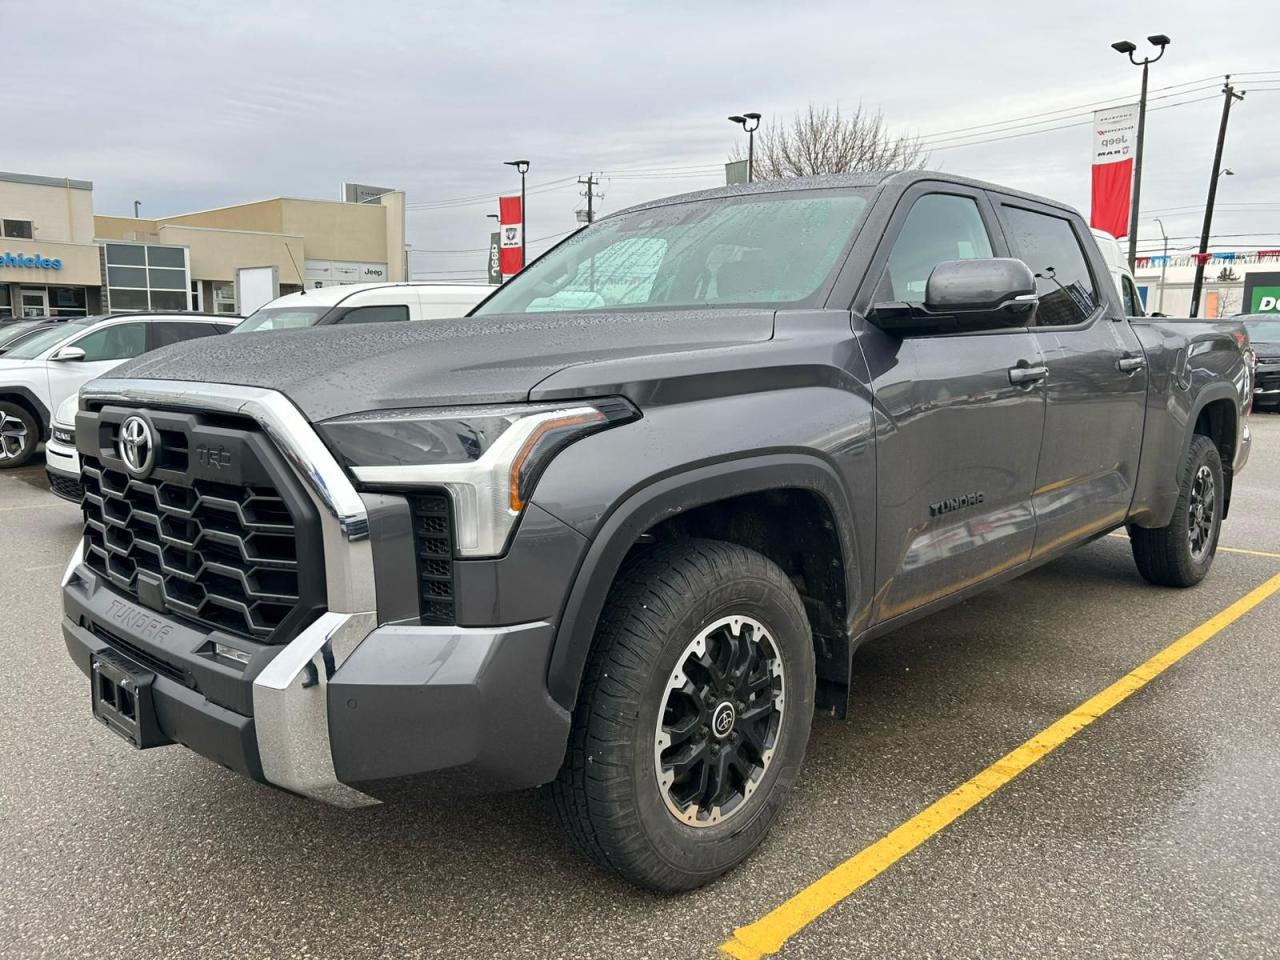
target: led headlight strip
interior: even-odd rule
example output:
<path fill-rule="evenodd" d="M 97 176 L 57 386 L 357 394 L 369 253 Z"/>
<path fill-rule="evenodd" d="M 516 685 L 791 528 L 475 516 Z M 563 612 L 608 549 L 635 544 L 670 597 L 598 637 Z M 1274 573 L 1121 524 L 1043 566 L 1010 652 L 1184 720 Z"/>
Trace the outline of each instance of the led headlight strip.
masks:
<path fill-rule="evenodd" d="M 539 406 L 399 411 L 363 414 L 320 424 L 322 432 L 363 486 L 400 490 L 428 487 L 447 488 L 453 501 L 456 548 L 461 556 L 479 557 L 501 555 L 511 531 L 528 502 L 537 478 L 552 458 L 567 445 L 587 435 L 638 418 L 638 412 L 625 400 L 614 398 L 560 407 Z M 388 459 L 374 451 L 394 447 L 400 462 L 368 464 L 369 459 Z M 414 458 L 432 462 L 408 462 Z"/>

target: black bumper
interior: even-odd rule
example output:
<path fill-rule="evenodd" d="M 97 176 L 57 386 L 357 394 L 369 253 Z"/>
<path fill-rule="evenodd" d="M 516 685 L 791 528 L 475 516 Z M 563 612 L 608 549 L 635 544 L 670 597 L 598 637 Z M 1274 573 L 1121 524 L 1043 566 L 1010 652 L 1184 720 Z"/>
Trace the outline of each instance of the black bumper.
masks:
<path fill-rule="evenodd" d="M 370 633 L 326 683 L 328 739 L 337 780 L 375 796 L 415 781 L 471 791 L 515 789 L 539 785 L 553 779 L 563 759 L 570 714 L 550 697 L 544 681 L 555 629 L 546 621 L 502 627 L 470 628 L 459 627 L 383 626 Z M 91 655 L 108 648 L 155 674 L 153 689 L 156 719 L 163 735 L 230 769 L 266 783 L 260 743 L 278 742 L 278 738 L 259 736 L 253 713 L 253 678 L 284 648 L 261 647 L 243 669 L 214 659 L 210 647 L 214 636 L 146 609 L 114 592 L 82 564 L 64 588 L 63 634 L 72 659 L 88 677 Z"/>

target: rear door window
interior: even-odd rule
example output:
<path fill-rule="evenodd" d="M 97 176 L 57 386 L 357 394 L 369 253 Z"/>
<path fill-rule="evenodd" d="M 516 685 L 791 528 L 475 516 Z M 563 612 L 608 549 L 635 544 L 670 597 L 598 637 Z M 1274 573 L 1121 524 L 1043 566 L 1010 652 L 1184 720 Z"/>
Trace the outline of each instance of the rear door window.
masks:
<path fill-rule="evenodd" d="M 156 321 L 149 324 L 150 342 L 148 349 L 153 349 L 188 340 L 210 336 L 223 331 L 216 324 L 199 322 Z"/>
<path fill-rule="evenodd" d="M 388 322 L 404 322 L 410 319 L 408 306 L 404 304 L 379 304 L 352 308 L 344 313 L 336 322 L 343 325 Z"/>
<path fill-rule="evenodd" d="M 1085 322 L 1093 315 L 1102 301 L 1079 238 L 1069 219 L 1005 204 L 1001 211 L 1013 255 L 1023 260 L 1034 273 L 1040 300 L 1035 319 L 1035 326 L 1069 326 Z"/>

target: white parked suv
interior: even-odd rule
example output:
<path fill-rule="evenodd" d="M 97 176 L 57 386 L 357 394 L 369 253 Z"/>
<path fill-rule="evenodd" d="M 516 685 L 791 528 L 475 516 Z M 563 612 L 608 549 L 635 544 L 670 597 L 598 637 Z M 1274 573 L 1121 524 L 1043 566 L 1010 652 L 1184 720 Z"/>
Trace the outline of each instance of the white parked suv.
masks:
<path fill-rule="evenodd" d="M 0 470 L 18 467 L 29 461 L 41 441 L 50 437 L 52 414 L 67 397 L 76 394 L 80 386 L 127 360 L 156 348 L 191 339 L 228 332 L 240 321 L 238 317 L 183 313 L 138 313 L 67 321 L 26 337 L 0 358 Z"/>
<path fill-rule="evenodd" d="M 323 287 L 282 296 L 268 303 L 252 314 L 237 328 L 237 333 L 243 333 L 324 325 L 407 321 L 462 317 L 498 287 L 486 284 L 406 282 L 402 283 L 363 283 Z"/>

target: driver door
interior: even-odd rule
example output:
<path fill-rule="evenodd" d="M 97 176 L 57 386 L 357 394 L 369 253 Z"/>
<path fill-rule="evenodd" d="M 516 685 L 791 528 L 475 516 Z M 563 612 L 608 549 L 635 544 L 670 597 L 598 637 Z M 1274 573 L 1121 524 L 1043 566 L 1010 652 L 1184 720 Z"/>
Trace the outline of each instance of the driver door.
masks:
<path fill-rule="evenodd" d="M 1031 503 L 1045 419 L 1045 396 L 1042 381 L 1019 374 L 1015 385 L 1009 371 L 1042 365 L 1037 341 L 1025 327 L 958 333 L 904 336 L 887 333 L 860 318 L 859 336 L 875 394 L 877 499 L 876 588 L 872 622 L 888 621 L 1027 561 L 1037 532 Z M 922 183 L 907 191 L 899 202 L 868 273 L 869 296 L 864 288 L 856 305 L 863 316 L 877 302 L 924 302 L 927 279 L 938 262 L 1009 255 L 987 198 L 982 192 L 950 184 Z"/>
<path fill-rule="evenodd" d="M 137 321 L 96 327 L 55 349 L 46 361 L 50 394 L 50 414 L 54 413 L 65 398 L 78 391 L 81 385 L 105 373 L 126 360 L 140 355 L 147 350 L 147 322 Z M 85 352 L 82 360 L 62 360 L 54 359 L 68 347 L 77 347 Z"/>

